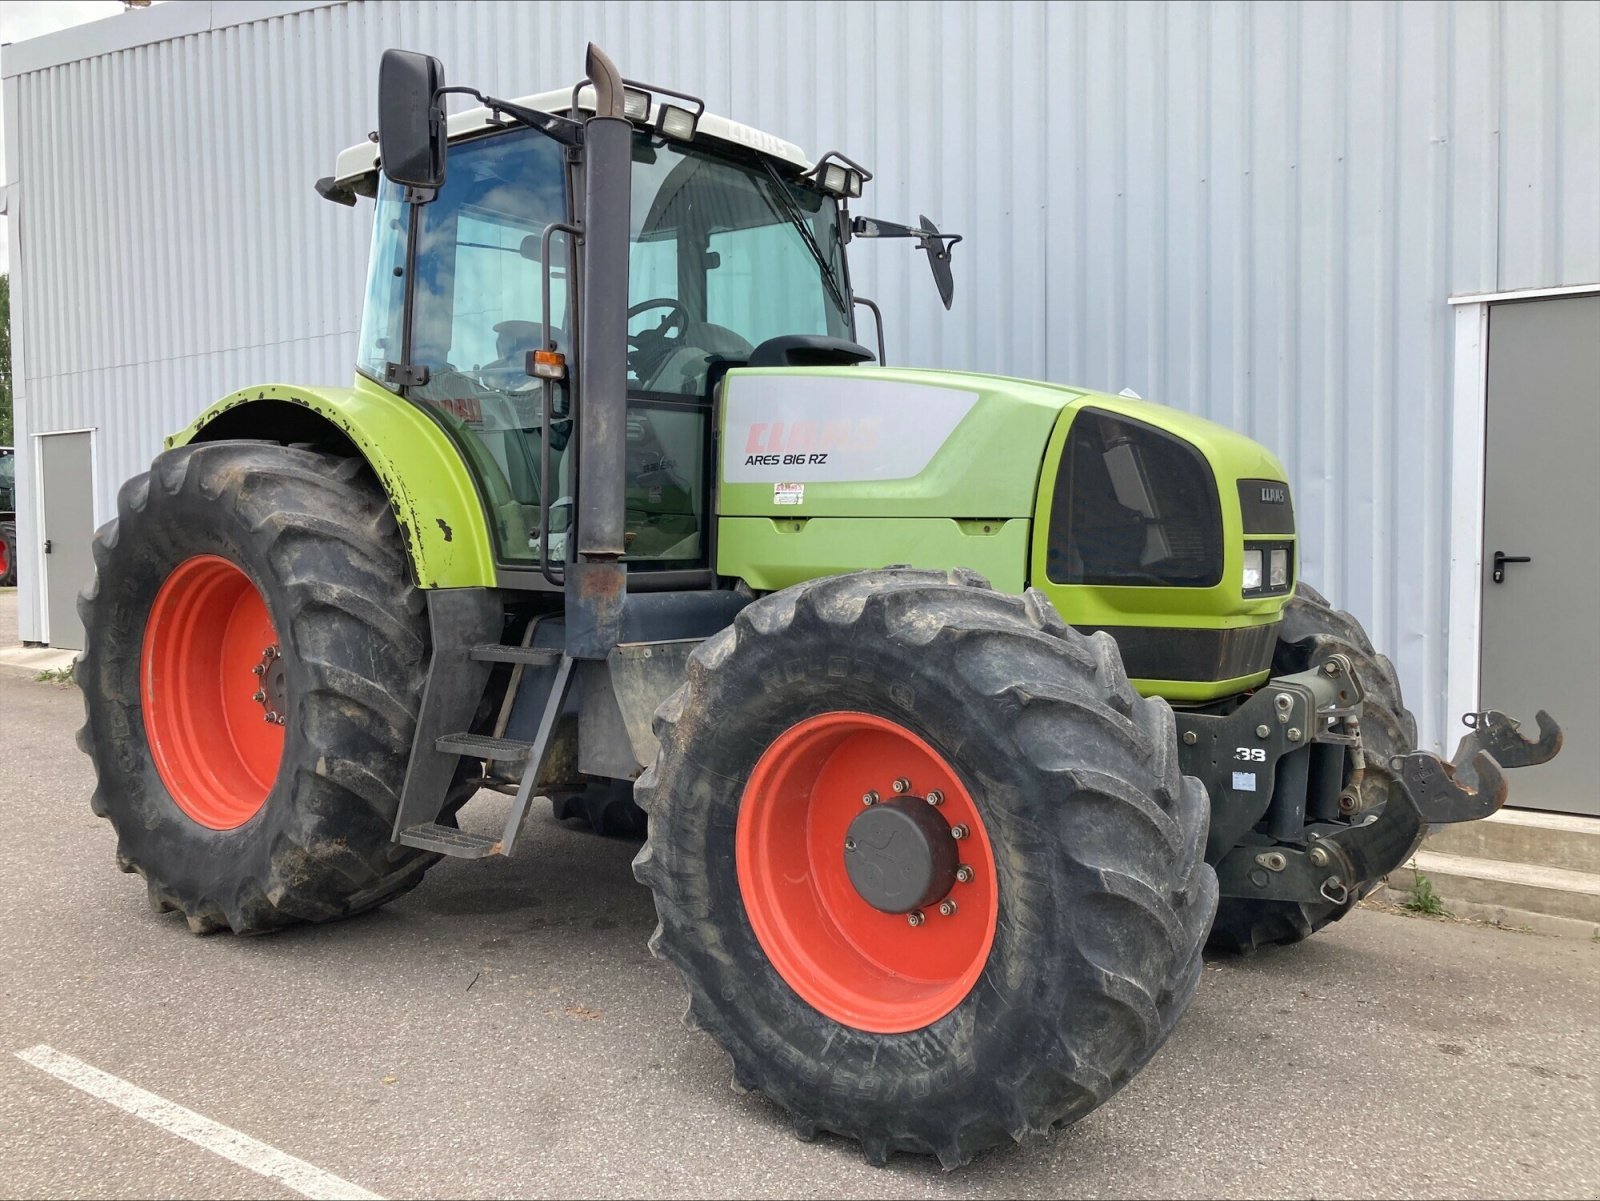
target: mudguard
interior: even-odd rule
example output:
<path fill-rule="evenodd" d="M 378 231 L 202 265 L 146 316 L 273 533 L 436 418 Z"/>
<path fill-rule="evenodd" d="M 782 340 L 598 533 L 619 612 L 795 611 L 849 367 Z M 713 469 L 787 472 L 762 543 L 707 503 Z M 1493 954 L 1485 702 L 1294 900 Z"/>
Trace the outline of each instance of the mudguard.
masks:
<path fill-rule="evenodd" d="M 350 388 L 275 384 L 252 387 L 229 394 L 206 409 L 192 425 L 166 439 L 168 449 L 217 437 L 280 440 L 285 403 L 315 414 L 356 447 L 381 483 L 395 512 L 418 585 L 424 588 L 492 587 L 497 584 L 494 557 L 482 503 L 463 457 L 446 432 L 427 412 L 359 376 L 356 385 Z"/>

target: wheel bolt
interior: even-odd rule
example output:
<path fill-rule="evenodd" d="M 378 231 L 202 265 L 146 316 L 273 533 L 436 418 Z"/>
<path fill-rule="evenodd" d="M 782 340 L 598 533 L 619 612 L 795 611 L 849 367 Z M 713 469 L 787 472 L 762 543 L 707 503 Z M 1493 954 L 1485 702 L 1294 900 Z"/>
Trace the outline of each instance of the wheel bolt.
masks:
<path fill-rule="evenodd" d="M 955 901 L 950 899 L 946 899 L 940 903 L 939 908 L 940 914 L 947 917 L 955 914 L 957 910 L 957 905 Z"/>
<path fill-rule="evenodd" d="M 917 927 L 922 926 L 925 920 L 925 916 L 921 910 L 915 910 L 907 914 L 907 919 L 910 926 Z"/>
<path fill-rule="evenodd" d="M 857 845 L 853 838 L 847 838 L 844 843 L 844 848 L 846 852 L 851 852 L 855 850 Z"/>
<path fill-rule="evenodd" d="M 897 795 L 906 793 L 910 788 L 910 783 L 908 779 L 904 777 L 900 777 L 895 780 L 892 786 L 893 790 Z"/>
<path fill-rule="evenodd" d="M 253 674 L 259 677 L 264 676 L 266 668 L 260 664 L 256 664 L 252 669 Z"/>
<path fill-rule="evenodd" d="M 952 837 L 958 840 L 966 838 L 970 832 L 968 828 L 965 824 L 956 824 L 951 831 Z"/>
<path fill-rule="evenodd" d="M 941 791 L 937 790 L 930 790 L 926 796 L 927 803 L 933 806 L 938 806 L 943 803 L 944 797 Z"/>
<path fill-rule="evenodd" d="M 252 700 L 258 703 L 265 701 L 265 695 L 264 691 L 257 690 L 252 696 Z"/>
<path fill-rule="evenodd" d="M 264 714 L 264 721 L 269 724 L 276 724 L 276 716 L 269 712 Z"/>
<path fill-rule="evenodd" d="M 875 805 L 880 800 L 879 795 L 875 790 L 866 792 L 862 797 L 862 803 L 867 806 Z"/>
<path fill-rule="evenodd" d="M 969 865 L 961 864 L 956 871 L 956 878 L 959 882 L 966 883 L 971 882 L 974 877 L 973 869 Z"/>

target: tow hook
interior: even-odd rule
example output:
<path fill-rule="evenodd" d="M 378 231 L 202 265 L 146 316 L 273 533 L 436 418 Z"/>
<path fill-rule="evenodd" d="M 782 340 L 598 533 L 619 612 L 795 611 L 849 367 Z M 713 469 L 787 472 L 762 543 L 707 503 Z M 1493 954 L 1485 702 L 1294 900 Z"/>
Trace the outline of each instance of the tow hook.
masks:
<path fill-rule="evenodd" d="M 1502 770 L 1546 763 L 1560 750 L 1563 740 L 1562 730 L 1546 711 L 1540 710 L 1536 717 L 1540 733 L 1536 740 L 1521 735 L 1519 723 L 1498 710 L 1466 714 L 1462 720 L 1471 732 L 1463 737 L 1452 760 L 1447 763 L 1422 750 L 1392 759 L 1389 765 L 1403 783 L 1424 820 L 1435 825 L 1482 819 L 1500 810 L 1509 790 Z"/>

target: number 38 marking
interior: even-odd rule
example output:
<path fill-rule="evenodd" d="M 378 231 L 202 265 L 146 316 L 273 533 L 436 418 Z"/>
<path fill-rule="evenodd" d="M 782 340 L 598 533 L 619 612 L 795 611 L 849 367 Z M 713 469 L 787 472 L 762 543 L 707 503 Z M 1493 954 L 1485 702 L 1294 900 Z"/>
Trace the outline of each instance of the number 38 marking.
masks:
<path fill-rule="evenodd" d="M 1235 749 L 1234 754 L 1235 759 L 1243 761 L 1264 762 L 1266 758 L 1266 750 L 1262 748 L 1243 746 Z"/>

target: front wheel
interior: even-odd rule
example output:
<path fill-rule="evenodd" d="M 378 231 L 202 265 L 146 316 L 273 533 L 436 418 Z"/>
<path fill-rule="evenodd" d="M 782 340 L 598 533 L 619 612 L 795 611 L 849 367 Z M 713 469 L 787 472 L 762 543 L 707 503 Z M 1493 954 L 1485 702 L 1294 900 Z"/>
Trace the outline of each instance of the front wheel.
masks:
<path fill-rule="evenodd" d="M 374 908 L 411 888 L 438 857 L 390 842 L 430 649 L 423 598 L 411 582 L 395 519 L 360 461 L 263 443 L 221 442 L 168 451 L 120 491 L 118 514 L 95 538 L 96 581 L 79 601 L 87 640 L 77 671 L 88 714 L 78 744 L 93 760 L 98 779 L 92 805 L 117 830 L 119 866 L 144 876 L 155 908 L 182 911 L 192 931 L 257 933 L 300 921 L 323 921 Z"/>
<path fill-rule="evenodd" d="M 1171 709 L 1132 692 L 1110 636 L 1083 637 L 1064 625 L 1041 593 L 1006 597 L 971 575 L 897 569 L 831 577 L 759 599 L 691 656 L 686 684 L 656 714 L 660 753 L 636 791 L 649 816 L 649 840 L 634 864 L 638 878 L 653 889 L 660 923 L 651 948 L 676 966 L 689 990 L 688 1022 L 709 1030 L 731 1056 L 736 1084 L 762 1091 L 791 1112 L 802 1137 L 825 1129 L 859 1140 L 869 1161 L 881 1164 L 893 1150 L 933 1154 L 952 1167 L 986 1147 L 1078 1119 L 1117 1091 L 1161 1046 L 1193 995 L 1216 898 L 1215 876 L 1202 860 L 1209 806 L 1200 782 L 1179 775 Z"/>

